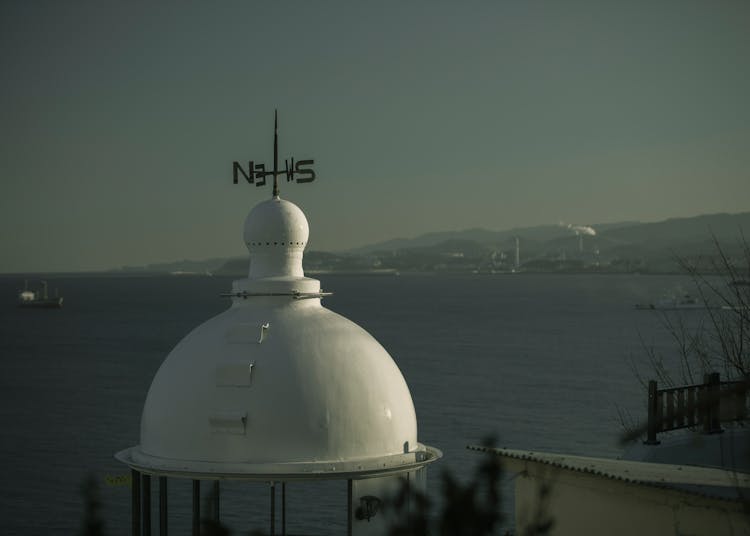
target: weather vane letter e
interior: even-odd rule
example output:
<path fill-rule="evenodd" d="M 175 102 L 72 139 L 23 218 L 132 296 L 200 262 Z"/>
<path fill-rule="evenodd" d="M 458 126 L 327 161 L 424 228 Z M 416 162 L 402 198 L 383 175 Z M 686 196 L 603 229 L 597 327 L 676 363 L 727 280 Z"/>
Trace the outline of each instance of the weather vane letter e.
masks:
<path fill-rule="evenodd" d="M 239 184 L 239 174 L 241 174 L 248 183 L 263 187 L 266 183 L 266 176 L 273 176 L 273 197 L 278 197 L 279 191 L 277 177 L 280 175 L 286 175 L 287 182 L 294 181 L 301 183 L 313 182 L 316 176 L 312 166 L 315 160 L 301 160 L 295 163 L 293 157 L 288 162 L 285 158 L 285 170 L 278 170 L 278 130 L 277 113 L 275 110 L 274 119 L 274 148 L 273 171 L 266 171 L 266 164 L 256 164 L 252 159 L 248 163 L 247 172 L 238 161 L 233 161 L 233 184 Z"/>

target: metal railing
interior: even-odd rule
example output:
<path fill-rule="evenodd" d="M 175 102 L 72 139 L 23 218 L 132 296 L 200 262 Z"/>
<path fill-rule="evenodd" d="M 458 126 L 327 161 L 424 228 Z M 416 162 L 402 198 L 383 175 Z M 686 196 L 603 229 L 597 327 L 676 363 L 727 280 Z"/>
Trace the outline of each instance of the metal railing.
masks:
<path fill-rule="evenodd" d="M 721 382 L 719 373 L 711 373 L 704 376 L 704 383 L 663 389 L 659 389 L 656 381 L 650 381 L 648 388 L 648 416 L 646 444 L 658 444 L 657 433 L 686 428 L 700 428 L 704 434 L 722 433 L 721 422 L 744 421 L 748 415 L 749 379 Z"/>

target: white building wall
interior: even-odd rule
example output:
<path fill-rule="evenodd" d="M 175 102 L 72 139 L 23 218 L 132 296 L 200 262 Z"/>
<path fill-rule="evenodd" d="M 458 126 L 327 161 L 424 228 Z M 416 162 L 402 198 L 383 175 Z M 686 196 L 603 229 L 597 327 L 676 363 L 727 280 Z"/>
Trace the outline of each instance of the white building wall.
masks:
<path fill-rule="evenodd" d="M 537 475 L 529 471 L 516 476 L 516 534 L 523 534 L 534 523 L 550 520 L 554 523 L 551 534 L 560 536 L 590 534 L 654 536 L 672 535 L 750 535 L 750 518 L 743 512 L 740 504 L 667 489 L 635 484 L 578 472 L 554 470 L 537 467 Z M 543 483 L 549 486 L 549 493 L 545 498 L 539 493 Z"/>

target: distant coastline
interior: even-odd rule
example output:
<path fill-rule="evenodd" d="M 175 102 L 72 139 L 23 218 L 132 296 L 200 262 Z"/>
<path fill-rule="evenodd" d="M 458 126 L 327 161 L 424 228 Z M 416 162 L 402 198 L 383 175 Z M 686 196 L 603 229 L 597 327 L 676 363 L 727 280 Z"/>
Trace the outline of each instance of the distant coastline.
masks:
<path fill-rule="evenodd" d="M 734 214 L 718 214 L 671 219 L 653 223 L 626 222 L 595 225 L 548 225 L 499 231 L 479 229 L 430 233 L 411 239 L 395 239 L 346 251 L 332 252 L 314 250 L 305 252 L 303 265 L 306 273 L 311 275 L 338 274 L 360 275 L 453 274 L 491 275 L 525 273 L 616 274 L 629 273 L 652 274 L 683 274 L 682 262 L 686 262 L 705 274 L 714 272 L 718 244 L 728 257 L 742 259 L 745 254 L 742 237 L 750 236 L 750 212 Z M 2 276 L 30 277 L 58 275 L 65 276 L 110 276 L 141 277 L 171 275 L 183 277 L 221 276 L 244 277 L 248 269 L 248 256 L 228 258 L 214 258 L 203 260 L 183 260 L 137 266 L 125 266 L 103 271 L 67 272 L 7 273 Z"/>

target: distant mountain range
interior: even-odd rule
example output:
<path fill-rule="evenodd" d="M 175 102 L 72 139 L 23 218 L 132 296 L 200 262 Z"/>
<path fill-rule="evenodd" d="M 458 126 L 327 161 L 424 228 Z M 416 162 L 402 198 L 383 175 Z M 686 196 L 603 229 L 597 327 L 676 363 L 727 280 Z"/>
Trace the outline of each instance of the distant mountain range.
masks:
<path fill-rule="evenodd" d="M 715 214 L 684 218 L 674 218 L 654 223 L 626 222 L 592 225 L 596 235 L 578 233 L 564 225 L 544 225 L 495 231 L 478 228 L 456 231 L 432 232 L 413 238 L 397 238 L 341 252 L 306 252 L 304 259 L 305 270 L 311 272 L 479 272 L 526 271 L 669 272 L 679 270 L 678 257 L 696 263 L 716 254 L 715 239 L 725 252 L 734 256 L 742 256 L 742 236 L 750 237 L 750 212 L 734 214 Z M 203 261 L 182 261 L 124 268 L 117 271 L 149 273 L 188 273 L 242 276 L 247 273 L 248 258 L 229 259 L 216 258 Z M 516 266 L 516 239 L 518 239 L 520 263 Z"/>
<path fill-rule="evenodd" d="M 541 225 L 529 227 L 515 228 L 503 231 L 493 231 L 480 228 L 475 228 L 458 231 L 448 231 L 427 233 L 411 239 L 403 238 L 398 238 L 347 250 L 347 253 L 358 254 L 365 254 L 377 251 L 387 251 L 434 246 L 443 242 L 454 240 L 466 240 L 484 244 L 497 244 L 512 240 L 517 237 L 536 242 L 543 242 L 559 238 L 568 237 L 574 234 L 563 225 Z M 621 222 L 597 225 L 593 227 L 600 231 L 640 225 L 638 221 Z"/>

